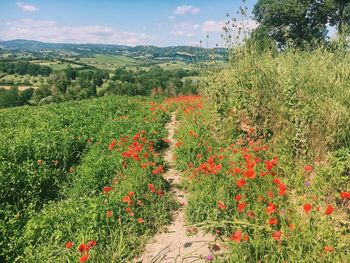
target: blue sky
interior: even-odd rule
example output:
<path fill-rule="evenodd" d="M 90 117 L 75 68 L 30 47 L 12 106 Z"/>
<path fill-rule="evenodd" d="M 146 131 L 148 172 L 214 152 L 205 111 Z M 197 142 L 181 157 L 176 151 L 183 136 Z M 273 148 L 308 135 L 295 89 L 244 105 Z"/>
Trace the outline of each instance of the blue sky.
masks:
<path fill-rule="evenodd" d="M 182 45 L 198 45 L 199 41 L 209 35 L 209 45 L 213 47 L 216 43 L 220 44 L 221 29 L 226 19 L 226 12 L 235 15 L 241 4 L 241 0 L 185 0 L 181 1 L 175 0 L 157 0 L 153 1 L 141 0 L 57 0 L 30 0 L 26 1 L 0 0 L 0 39 L 5 40 L 22 38 L 50 42 L 89 43 L 99 43 L 133 45 L 155 45 L 159 46 Z M 250 11 L 257 0 L 247 0 L 247 5 Z"/>

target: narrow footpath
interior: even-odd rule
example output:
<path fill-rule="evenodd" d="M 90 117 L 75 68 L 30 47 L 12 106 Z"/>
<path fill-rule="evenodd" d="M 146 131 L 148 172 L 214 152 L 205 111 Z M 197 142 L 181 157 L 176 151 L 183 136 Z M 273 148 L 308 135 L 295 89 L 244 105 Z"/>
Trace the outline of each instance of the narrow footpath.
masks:
<path fill-rule="evenodd" d="M 171 121 L 167 124 L 168 138 L 170 142 L 170 146 L 164 154 L 164 158 L 170 167 L 168 171 L 164 174 L 164 178 L 171 184 L 171 190 L 174 195 L 181 206 L 179 210 L 174 213 L 172 224 L 166 228 L 166 230 L 157 234 L 150 243 L 146 245 L 143 255 L 134 261 L 136 263 L 142 262 L 143 263 L 170 263 L 179 262 L 183 263 L 198 262 L 207 262 L 212 260 L 213 255 L 221 252 L 219 246 L 215 242 L 215 237 L 209 233 L 205 233 L 197 228 L 191 228 L 186 225 L 185 215 L 184 211 L 187 205 L 186 192 L 178 188 L 181 179 L 180 172 L 174 168 L 175 164 L 174 157 L 174 151 L 176 142 L 174 138 L 175 131 L 177 127 L 176 112 L 173 111 Z"/>

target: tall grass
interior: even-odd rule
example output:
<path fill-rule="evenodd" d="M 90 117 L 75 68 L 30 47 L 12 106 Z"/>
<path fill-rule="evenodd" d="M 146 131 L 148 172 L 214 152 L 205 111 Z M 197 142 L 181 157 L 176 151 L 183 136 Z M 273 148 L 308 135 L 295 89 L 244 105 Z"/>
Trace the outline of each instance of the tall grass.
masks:
<path fill-rule="evenodd" d="M 256 130 L 256 137 L 262 136 L 275 144 L 275 152 L 284 157 L 282 161 L 289 167 L 294 168 L 296 164 L 305 162 L 318 163 L 329 160 L 340 154 L 344 160 L 350 153 L 350 56 L 347 52 L 337 51 L 332 51 L 322 48 L 307 52 L 293 50 L 278 54 L 274 52 L 256 52 L 254 48 L 245 48 L 233 50 L 230 56 L 230 66 L 212 74 L 207 75 L 207 84 L 201 91 L 213 101 L 216 109 L 226 124 L 236 130 L 242 130 L 246 126 L 253 126 Z M 338 175 L 329 175 L 325 183 L 330 179 L 335 186 L 341 186 L 345 181 L 339 179 Z M 349 163 L 343 172 L 347 174 L 347 183 L 349 183 Z"/>

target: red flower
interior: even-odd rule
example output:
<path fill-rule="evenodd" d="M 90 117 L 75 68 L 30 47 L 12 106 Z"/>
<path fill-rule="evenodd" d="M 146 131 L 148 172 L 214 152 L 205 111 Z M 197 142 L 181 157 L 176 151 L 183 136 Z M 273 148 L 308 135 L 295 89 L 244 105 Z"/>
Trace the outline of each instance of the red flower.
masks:
<path fill-rule="evenodd" d="M 74 243 L 70 241 L 66 243 L 65 247 L 68 249 L 72 248 L 74 244 Z"/>
<path fill-rule="evenodd" d="M 272 191 L 268 191 L 268 193 L 267 194 L 270 199 L 271 199 L 275 196 L 274 195 Z"/>
<path fill-rule="evenodd" d="M 109 149 L 111 152 L 114 148 L 117 142 L 118 141 L 114 140 L 110 143 L 109 148 Z"/>
<path fill-rule="evenodd" d="M 275 231 L 272 235 L 273 239 L 277 240 L 275 241 L 280 241 L 281 240 L 282 232 L 280 231 Z"/>
<path fill-rule="evenodd" d="M 269 225 L 274 225 L 278 223 L 278 220 L 275 218 L 271 218 L 268 222 Z"/>
<path fill-rule="evenodd" d="M 240 201 L 242 197 L 242 195 L 236 195 L 235 199 L 236 201 Z"/>
<path fill-rule="evenodd" d="M 307 213 L 309 213 L 312 208 L 312 205 L 308 203 L 305 203 L 303 206 L 303 210 Z"/>
<path fill-rule="evenodd" d="M 227 208 L 225 204 L 221 201 L 218 201 L 218 205 L 220 209 L 225 210 Z"/>
<path fill-rule="evenodd" d="M 106 194 L 110 191 L 112 190 L 112 188 L 107 186 L 103 188 L 103 193 Z"/>
<path fill-rule="evenodd" d="M 129 195 L 128 195 L 124 197 L 123 196 L 122 202 L 126 203 L 130 203 L 131 200 Z"/>
<path fill-rule="evenodd" d="M 128 196 L 130 196 L 130 197 L 134 196 L 135 193 L 131 191 L 129 193 L 128 191 Z"/>
<path fill-rule="evenodd" d="M 242 187 L 246 184 L 246 181 L 244 179 L 240 179 L 236 181 L 236 183 L 237 187 L 241 188 Z"/>
<path fill-rule="evenodd" d="M 106 213 L 107 218 L 108 218 L 112 217 L 113 213 L 112 211 L 108 210 Z"/>
<path fill-rule="evenodd" d="M 138 217 L 137 222 L 140 224 L 144 223 L 144 219 L 143 218 L 139 218 Z"/>
<path fill-rule="evenodd" d="M 83 263 L 81 262 L 87 262 L 89 258 L 89 255 L 87 254 L 83 255 L 79 260 L 79 262 Z"/>
<path fill-rule="evenodd" d="M 81 253 L 88 252 L 89 248 L 84 242 L 83 244 L 82 244 L 78 247 L 78 251 Z"/>
<path fill-rule="evenodd" d="M 340 195 L 342 199 L 350 199 L 350 192 L 341 192 Z"/>
<path fill-rule="evenodd" d="M 304 171 L 308 172 L 312 172 L 313 168 L 313 167 L 309 165 L 305 165 L 304 167 Z"/>
<path fill-rule="evenodd" d="M 279 196 L 284 196 L 287 188 L 286 185 L 285 185 L 281 183 L 278 187 L 279 187 Z"/>
<path fill-rule="evenodd" d="M 94 240 L 90 240 L 87 245 L 88 247 L 88 249 L 90 249 L 95 246 L 96 246 L 96 241 Z"/>
<path fill-rule="evenodd" d="M 328 253 L 333 252 L 334 248 L 335 247 L 329 246 L 325 246 L 324 249 L 325 252 Z"/>
<path fill-rule="evenodd" d="M 243 212 L 244 208 L 246 207 L 246 203 L 242 202 L 238 203 L 237 206 L 238 212 Z"/>
<path fill-rule="evenodd" d="M 242 238 L 246 241 L 250 240 L 249 239 L 249 238 L 248 234 L 244 234 L 246 235 Z"/>
<path fill-rule="evenodd" d="M 238 230 L 236 231 L 235 231 L 231 237 L 231 240 L 237 243 L 240 243 L 242 239 L 242 231 Z"/>
<path fill-rule="evenodd" d="M 333 210 L 334 212 L 334 207 L 332 205 L 328 205 L 325 211 L 325 214 L 328 215 L 332 214 Z"/>
<path fill-rule="evenodd" d="M 247 215 L 248 215 L 249 218 L 254 218 L 254 216 L 255 216 L 253 211 L 248 211 Z"/>
<path fill-rule="evenodd" d="M 282 183 L 280 179 L 278 178 L 274 178 L 273 181 L 276 186 L 278 186 Z"/>
<path fill-rule="evenodd" d="M 276 210 L 276 205 L 272 204 L 274 203 L 269 203 L 266 209 L 266 213 L 269 214 L 271 214 L 275 212 Z"/>

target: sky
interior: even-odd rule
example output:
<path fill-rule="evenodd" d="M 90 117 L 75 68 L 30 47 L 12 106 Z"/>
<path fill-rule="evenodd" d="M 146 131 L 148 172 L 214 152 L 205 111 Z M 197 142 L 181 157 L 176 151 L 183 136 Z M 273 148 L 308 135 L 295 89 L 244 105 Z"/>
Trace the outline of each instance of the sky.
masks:
<path fill-rule="evenodd" d="M 92 43 L 115 44 L 134 46 L 139 45 L 173 46 L 180 45 L 198 46 L 200 40 L 207 41 L 205 36 L 209 35 L 208 43 L 211 48 L 217 44 L 221 45 L 222 28 L 225 23 L 227 12 L 232 17 L 236 16 L 242 1 L 238 0 L 156 0 L 152 1 L 144 0 L 28 0 L 21 1 L 9 0 L 0 0 L 0 40 L 24 39 L 55 43 Z M 252 10 L 256 0 L 246 0 L 247 10 Z M 248 20 L 250 26 L 254 27 L 256 22 Z"/>

